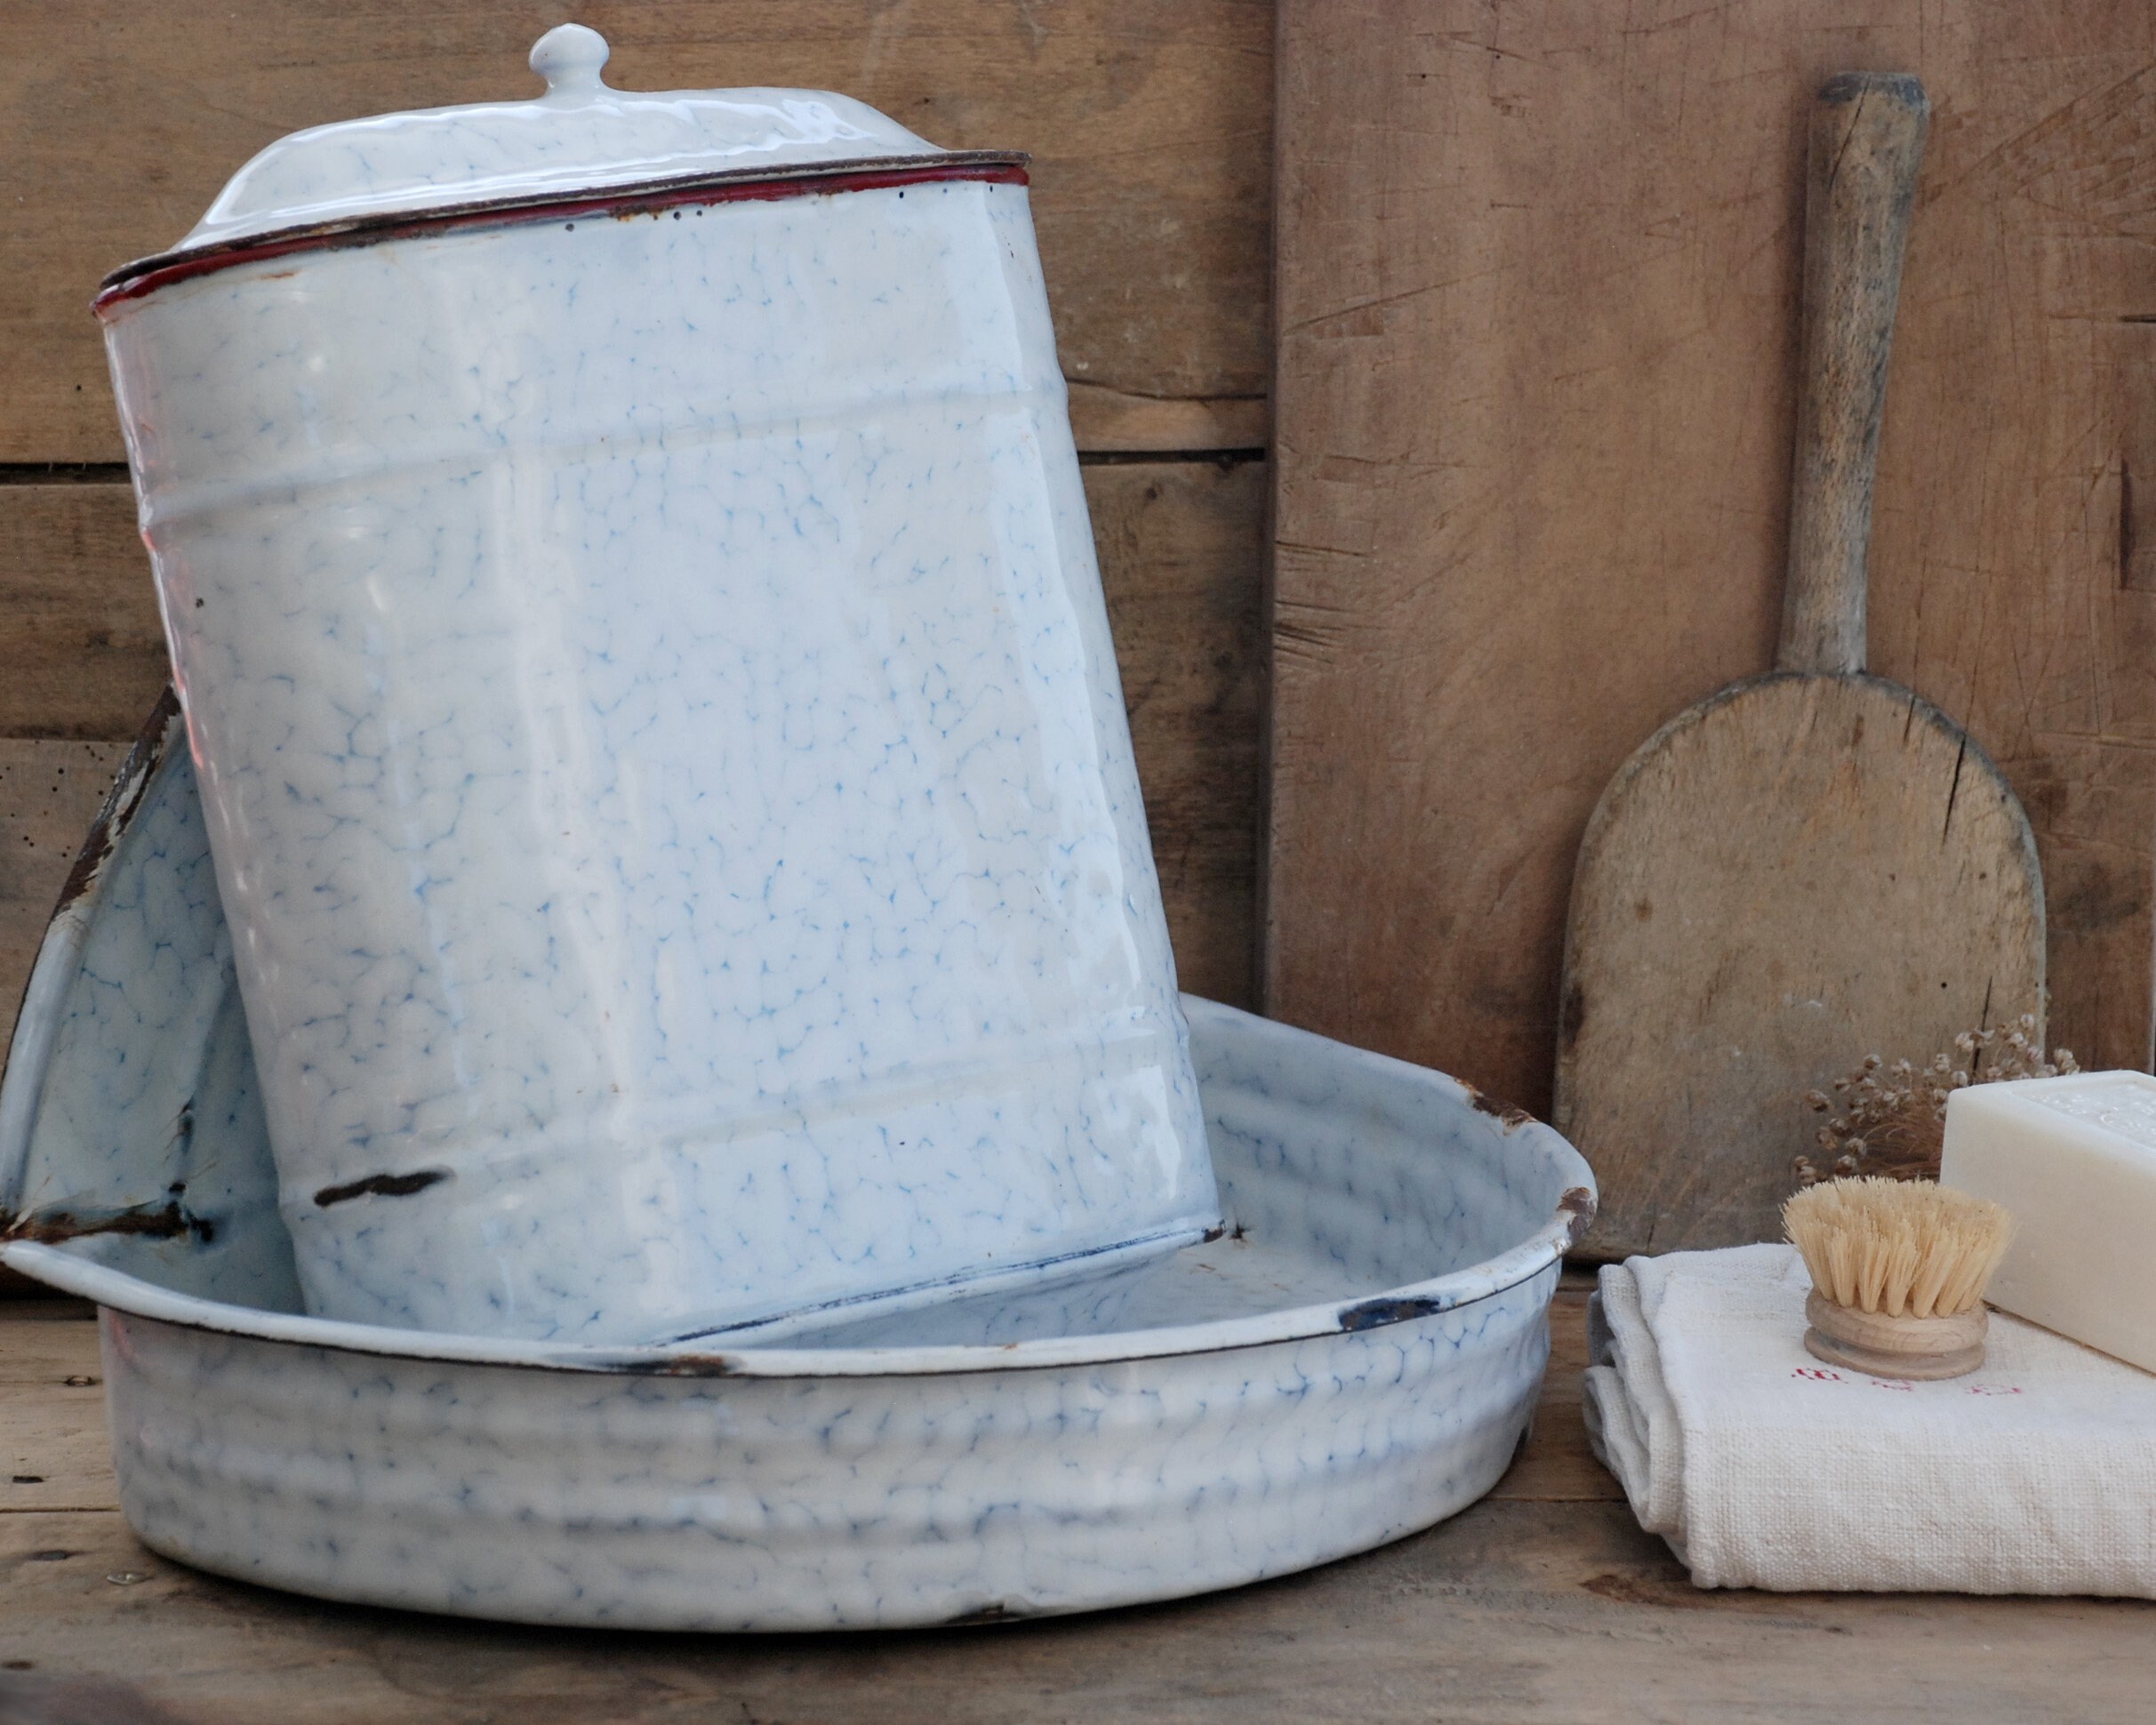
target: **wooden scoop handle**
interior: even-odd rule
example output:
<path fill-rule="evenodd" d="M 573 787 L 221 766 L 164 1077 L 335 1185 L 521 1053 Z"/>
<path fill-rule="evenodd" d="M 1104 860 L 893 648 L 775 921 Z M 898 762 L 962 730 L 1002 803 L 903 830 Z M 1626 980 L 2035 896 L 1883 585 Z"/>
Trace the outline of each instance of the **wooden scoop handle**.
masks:
<path fill-rule="evenodd" d="M 1819 92 L 1811 121 L 1806 215 L 1802 361 L 1786 589 L 1776 670 L 1844 674 L 1863 670 L 1866 654 L 1866 560 L 1876 457 L 1904 253 L 1930 110 L 1920 81 L 1908 75 L 1846 74 L 1831 79 Z"/>

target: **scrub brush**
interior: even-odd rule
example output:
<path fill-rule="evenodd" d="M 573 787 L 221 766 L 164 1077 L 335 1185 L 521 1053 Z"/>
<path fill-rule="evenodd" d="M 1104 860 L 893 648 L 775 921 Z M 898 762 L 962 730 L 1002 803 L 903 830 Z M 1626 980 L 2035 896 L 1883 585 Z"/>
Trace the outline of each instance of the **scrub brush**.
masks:
<path fill-rule="evenodd" d="M 1882 1377 L 1937 1380 L 1968 1374 L 1984 1363 L 1987 1314 L 1982 1296 L 2008 1245 L 2011 1220 L 2000 1205 L 1937 1183 L 1865 1176 L 1835 1179 L 1799 1191 L 1783 1206 L 1784 1231 L 1805 1261 L 1814 1285 L 1807 1303 L 1806 1348 L 1822 1361 Z"/>

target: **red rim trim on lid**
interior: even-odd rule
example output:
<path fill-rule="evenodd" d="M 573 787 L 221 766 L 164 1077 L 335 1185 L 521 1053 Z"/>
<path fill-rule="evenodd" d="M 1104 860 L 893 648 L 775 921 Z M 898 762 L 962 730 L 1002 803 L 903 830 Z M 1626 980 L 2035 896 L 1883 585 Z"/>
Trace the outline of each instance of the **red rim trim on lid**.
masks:
<path fill-rule="evenodd" d="M 125 266 L 108 276 L 92 306 L 100 314 L 172 284 L 231 268 L 305 252 L 344 249 L 397 239 L 595 216 L 629 217 L 693 205 L 785 199 L 954 181 L 1027 185 L 1029 156 L 1020 153 L 953 152 L 932 158 L 805 164 L 798 172 L 779 174 L 762 170 L 640 182 L 565 197 L 556 194 L 350 219 L 152 256 Z"/>

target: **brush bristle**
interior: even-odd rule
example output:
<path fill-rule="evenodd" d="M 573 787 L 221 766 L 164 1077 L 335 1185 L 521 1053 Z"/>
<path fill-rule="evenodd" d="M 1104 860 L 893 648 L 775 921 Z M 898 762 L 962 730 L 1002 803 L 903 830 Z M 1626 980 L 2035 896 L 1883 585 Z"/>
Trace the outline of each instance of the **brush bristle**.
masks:
<path fill-rule="evenodd" d="M 1994 1202 L 1932 1183 L 1867 1176 L 1840 1178 L 1810 1187 L 1790 1199 L 1782 1209 L 1785 1232 L 1802 1256 L 1817 1291 L 1839 1306 L 1896 1316 L 1952 1316 L 1976 1307 L 2007 1248 L 2012 1229 L 2008 1214 Z"/>

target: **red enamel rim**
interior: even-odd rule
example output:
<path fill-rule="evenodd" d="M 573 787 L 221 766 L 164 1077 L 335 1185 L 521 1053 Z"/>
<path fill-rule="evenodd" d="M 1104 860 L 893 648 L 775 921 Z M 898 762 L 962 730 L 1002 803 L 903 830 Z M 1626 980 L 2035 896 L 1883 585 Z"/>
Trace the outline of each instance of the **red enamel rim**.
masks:
<path fill-rule="evenodd" d="M 170 285 L 220 270 L 304 252 L 331 250 L 477 229 L 601 216 L 626 217 L 687 206 L 793 198 L 955 181 L 1027 185 L 1027 156 L 984 152 L 953 153 L 901 164 L 819 164 L 783 176 L 750 171 L 739 177 L 716 175 L 642 182 L 567 197 L 494 200 L 414 213 L 404 213 L 281 231 L 268 236 L 153 256 L 125 266 L 108 277 L 92 306 L 100 315 Z"/>

